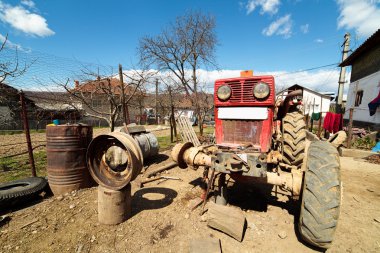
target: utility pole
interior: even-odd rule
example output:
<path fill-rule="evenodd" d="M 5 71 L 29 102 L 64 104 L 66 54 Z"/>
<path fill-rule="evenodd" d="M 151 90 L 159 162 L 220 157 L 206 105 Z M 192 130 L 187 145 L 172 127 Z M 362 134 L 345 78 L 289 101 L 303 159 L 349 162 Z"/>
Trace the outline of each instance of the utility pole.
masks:
<path fill-rule="evenodd" d="M 158 112 L 158 79 L 156 79 L 156 83 L 155 84 L 156 88 L 155 97 L 155 120 L 157 126 L 158 123 L 158 114 L 157 116 Z"/>
<path fill-rule="evenodd" d="M 121 88 L 121 95 L 122 109 L 123 121 L 126 125 L 127 121 L 126 113 L 125 102 L 125 97 L 124 84 L 123 79 L 122 66 L 123 65 L 119 64 L 119 76 Z"/>
<path fill-rule="evenodd" d="M 341 68 L 339 80 L 339 85 L 337 98 L 336 109 L 336 113 L 342 113 L 343 111 L 343 96 L 345 80 L 346 68 L 345 66 Z M 350 34 L 348 33 L 346 33 L 344 37 L 345 40 L 343 46 L 342 58 L 342 62 L 346 59 L 349 51 L 350 39 Z"/>
<path fill-rule="evenodd" d="M 29 157 L 29 161 L 31 168 L 33 178 L 34 177 L 36 177 L 36 170 L 34 161 L 33 152 L 30 135 L 29 128 L 28 120 L 27 116 L 27 112 L 25 103 L 25 99 L 23 91 L 21 91 L 20 94 L 20 100 L 22 112 L 21 112 L 24 125 L 24 130 L 25 132 L 28 149 Z"/>

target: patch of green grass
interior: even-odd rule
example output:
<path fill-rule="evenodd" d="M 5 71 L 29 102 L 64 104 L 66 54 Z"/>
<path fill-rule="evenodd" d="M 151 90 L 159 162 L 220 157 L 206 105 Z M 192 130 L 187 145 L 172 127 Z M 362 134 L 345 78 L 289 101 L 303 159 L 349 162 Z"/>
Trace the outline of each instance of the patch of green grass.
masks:
<path fill-rule="evenodd" d="M 166 150 L 170 147 L 174 146 L 177 143 L 171 143 L 170 140 L 170 135 L 166 136 L 163 136 L 157 137 L 158 143 L 159 143 L 160 151 Z"/>
<path fill-rule="evenodd" d="M 0 133 L 0 135 L 8 135 L 23 134 L 24 131 L 22 130 L 1 130 Z M 31 129 L 30 132 L 30 134 L 35 133 L 45 133 L 46 131 L 45 129 L 41 129 L 37 130 Z"/>
<path fill-rule="evenodd" d="M 29 158 L 27 154 L 19 156 L 15 157 L 7 158 L 0 159 L 0 182 L 5 182 L 24 178 L 31 177 L 32 173 L 31 172 L 31 168 L 29 162 Z M 34 157 L 37 176 L 45 177 L 47 174 L 46 167 L 47 161 L 46 154 L 46 150 L 34 152 Z"/>

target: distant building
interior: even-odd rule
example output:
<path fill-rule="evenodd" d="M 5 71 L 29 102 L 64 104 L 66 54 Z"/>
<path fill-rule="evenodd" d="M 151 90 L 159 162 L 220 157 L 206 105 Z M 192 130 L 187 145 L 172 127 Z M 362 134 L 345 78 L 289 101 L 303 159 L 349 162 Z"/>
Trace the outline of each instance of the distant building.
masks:
<path fill-rule="evenodd" d="M 330 103 L 333 97 L 332 97 L 330 92 L 318 92 L 303 86 L 296 84 L 294 85 L 289 87 L 277 93 L 277 98 L 281 98 L 283 99 L 291 92 L 297 90 L 302 90 L 302 97 L 301 97 L 303 105 L 302 112 L 303 110 L 304 115 L 310 115 L 310 117 L 313 112 L 315 113 L 322 112 L 322 116 L 325 116 L 326 112 L 329 112 L 330 107 Z"/>
<path fill-rule="evenodd" d="M 47 124 L 52 123 L 53 118 L 61 120 L 61 123 L 76 123 L 81 117 L 81 104 L 69 100 L 68 93 L 64 92 L 24 91 L 29 127 L 32 129 L 44 129 Z M 6 84 L 2 83 L 0 86 L 0 130 L 19 130 L 23 129 L 23 122 L 21 116 L 20 95 L 18 90 Z"/>
<path fill-rule="evenodd" d="M 380 127 L 380 109 L 376 105 L 372 103 L 372 116 L 370 113 L 369 104 L 377 98 L 378 103 L 380 103 L 380 28 L 360 46 L 344 61 L 340 65 L 341 67 L 346 66 L 351 66 L 351 78 L 349 86 L 347 101 L 344 119 L 349 119 L 349 112 L 352 107 L 353 109 L 353 115 L 354 125 L 364 127 L 374 125 L 378 130 Z"/>

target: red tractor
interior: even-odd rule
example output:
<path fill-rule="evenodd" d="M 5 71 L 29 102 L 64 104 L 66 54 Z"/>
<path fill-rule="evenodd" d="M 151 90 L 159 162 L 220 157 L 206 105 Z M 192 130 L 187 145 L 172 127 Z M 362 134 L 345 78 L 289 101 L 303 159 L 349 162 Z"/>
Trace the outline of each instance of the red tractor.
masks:
<path fill-rule="evenodd" d="M 302 90 L 291 91 L 284 99 L 276 99 L 275 88 L 275 82 L 273 76 L 260 76 L 246 75 L 245 71 L 243 77 L 216 80 L 214 93 L 215 115 L 215 131 L 216 143 L 212 145 L 193 147 L 192 143 L 178 144 L 172 150 L 172 158 L 183 168 L 189 166 L 205 166 L 208 179 L 207 196 L 210 189 L 215 188 L 216 195 L 216 203 L 226 204 L 227 196 L 226 175 L 237 183 L 242 182 L 262 183 L 279 186 L 283 194 L 289 195 L 290 198 L 300 202 L 300 212 L 298 224 L 299 231 L 304 241 L 321 248 L 328 248 L 332 242 L 340 211 L 341 194 L 340 164 L 337 149 L 328 142 L 321 141 L 310 133 L 305 130 L 304 118 L 299 109 L 302 103 L 298 98 L 302 96 Z M 218 182 L 217 188 L 213 183 Z"/>

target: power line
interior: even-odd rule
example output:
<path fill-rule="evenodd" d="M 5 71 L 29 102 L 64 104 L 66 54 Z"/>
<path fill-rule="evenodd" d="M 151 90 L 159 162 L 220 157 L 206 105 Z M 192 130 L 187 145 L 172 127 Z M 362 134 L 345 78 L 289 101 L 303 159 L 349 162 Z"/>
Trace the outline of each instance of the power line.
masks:
<path fill-rule="evenodd" d="M 339 63 L 334 63 L 332 64 L 331 64 L 315 67 L 310 68 L 296 71 L 289 72 L 281 74 L 275 75 L 273 76 L 276 77 L 292 74 L 304 72 L 309 71 L 320 69 L 333 66 L 339 67 L 338 66 Z"/>

